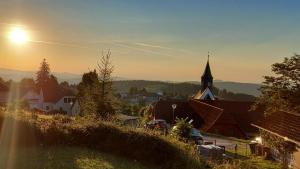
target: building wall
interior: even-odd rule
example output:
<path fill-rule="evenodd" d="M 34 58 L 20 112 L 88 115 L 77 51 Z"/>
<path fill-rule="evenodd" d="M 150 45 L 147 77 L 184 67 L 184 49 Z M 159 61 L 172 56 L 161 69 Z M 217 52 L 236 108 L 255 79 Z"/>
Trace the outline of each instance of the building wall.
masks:
<path fill-rule="evenodd" d="M 41 109 L 43 107 L 42 104 L 42 98 L 41 94 L 37 93 L 33 91 L 29 91 L 21 98 L 27 101 L 29 105 L 30 109 L 36 109 L 34 108 Z"/>
<path fill-rule="evenodd" d="M 300 169 L 300 148 L 296 149 L 299 150 L 295 153 L 294 154 L 294 167 L 293 165 L 294 169 Z"/>
<path fill-rule="evenodd" d="M 74 104 L 71 109 L 71 110 L 70 114 L 68 111 L 68 115 L 75 116 L 79 114 L 80 114 L 80 107 L 78 99 Z"/>
<path fill-rule="evenodd" d="M 54 104 L 50 102 L 44 102 L 43 104 L 43 108 L 42 109 L 48 112 L 49 111 L 55 110 L 54 109 Z"/>
<path fill-rule="evenodd" d="M 62 97 L 55 105 L 54 108 L 56 110 L 62 110 L 68 113 L 68 114 L 71 113 L 71 108 L 73 103 L 74 105 L 75 101 L 75 98 L 77 97 L 73 96 L 66 96 Z"/>

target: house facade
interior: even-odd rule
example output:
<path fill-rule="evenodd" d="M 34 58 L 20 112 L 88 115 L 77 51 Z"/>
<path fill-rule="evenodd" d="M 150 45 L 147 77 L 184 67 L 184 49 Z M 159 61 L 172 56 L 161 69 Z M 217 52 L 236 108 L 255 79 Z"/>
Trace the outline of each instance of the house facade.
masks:
<path fill-rule="evenodd" d="M 263 119 L 252 124 L 254 126 L 262 131 L 269 133 L 271 135 L 273 135 L 283 139 L 284 141 L 289 142 L 290 142 L 296 145 L 296 151 L 292 153 L 287 154 L 287 162 L 290 168 L 296 169 L 300 169 L 300 118 L 300 114 L 291 113 L 282 111 L 278 111 L 278 112 L 273 113 Z M 279 154 L 277 149 L 271 146 L 270 145 L 266 139 L 265 141 L 263 135 L 261 144 L 266 147 L 270 147 L 272 157 L 276 160 L 279 161 L 283 162 L 283 157 Z"/>
<path fill-rule="evenodd" d="M 54 111 L 65 112 L 69 115 L 76 115 L 80 113 L 80 108 L 78 100 L 77 100 L 76 96 L 71 93 L 65 92 L 44 92 L 43 90 L 37 91 L 33 89 L 26 91 L 25 93 L 21 99 L 27 101 L 29 105 L 30 109 L 37 109 L 42 111 L 49 112 Z"/>

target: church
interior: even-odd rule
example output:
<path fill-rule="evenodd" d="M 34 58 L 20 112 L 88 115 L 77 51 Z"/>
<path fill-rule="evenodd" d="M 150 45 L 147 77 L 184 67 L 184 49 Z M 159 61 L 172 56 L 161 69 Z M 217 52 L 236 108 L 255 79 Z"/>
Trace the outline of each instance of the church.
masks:
<path fill-rule="evenodd" d="M 192 98 L 185 100 L 165 99 L 161 99 L 157 102 L 153 104 L 153 114 L 156 119 L 163 119 L 170 123 L 174 123 L 174 119 L 179 118 L 188 118 L 189 120 L 193 120 L 193 126 L 203 132 L 207 132 L 212 133 L 241 138 L 247 138 L 255 136 L 259 131 L 251 125 L 253 123 L 263 118 L 264 116 L 264 111 L 261 107 L 253 111 L 250 109 L 254 102 L 237 101 L 223 100 L 218 98 L 213 92 L 213 78 L 209 62 L 209 56 L 203 73 L 201 77 L 201 88 Z"/>

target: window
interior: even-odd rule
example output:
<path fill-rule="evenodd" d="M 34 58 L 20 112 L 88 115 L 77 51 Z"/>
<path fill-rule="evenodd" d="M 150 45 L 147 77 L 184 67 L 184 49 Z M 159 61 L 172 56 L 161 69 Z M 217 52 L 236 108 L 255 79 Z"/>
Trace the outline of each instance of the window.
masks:
<path fill-rule="evenodd" d="M 64 98 L 64 103 L 68 103 L 68 98 Z"/>
<path fill-rule="evenodd" d="M 50 109 L 49 106 L 46 106 L 46 110 L 49 110 Z"/>

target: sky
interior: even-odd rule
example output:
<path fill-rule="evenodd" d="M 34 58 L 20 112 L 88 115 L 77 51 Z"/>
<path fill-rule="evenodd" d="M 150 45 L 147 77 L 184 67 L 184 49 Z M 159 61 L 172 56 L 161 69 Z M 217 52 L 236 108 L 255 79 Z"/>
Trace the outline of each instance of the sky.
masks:
<path fill-rule="evenodd" d="M 139 0 L 11 0 L 7 1 L 0 1 L 0 67 L 21 70 L 37 70 L 42 59 L 46 58 L 50 65 L 53 72 L 66 72 L 80 74 L 94 69 L 103 51 L 112 50 L 112 61 L 115 67 L 114 76 L 136 79 L 179 81 L 200 81 L 207 60 L 208 50 L 210 53 L 210 63 L 214 79 L 229 81 L 259 83 L 263 81 L 263 75 L 271 75 L 271 64 L 282 61 L 284 57 L 288 57 L 300 51 L 300 13 L 298 9 L 300 1 L 266 0 L 213 0 L 149 0 L 145 1 Z M 22 45 L 13 44 L 7 40 L 7 31 L 16 25 L 21 25 L 28 33 L 30 37 L 30 42 Z"/>

